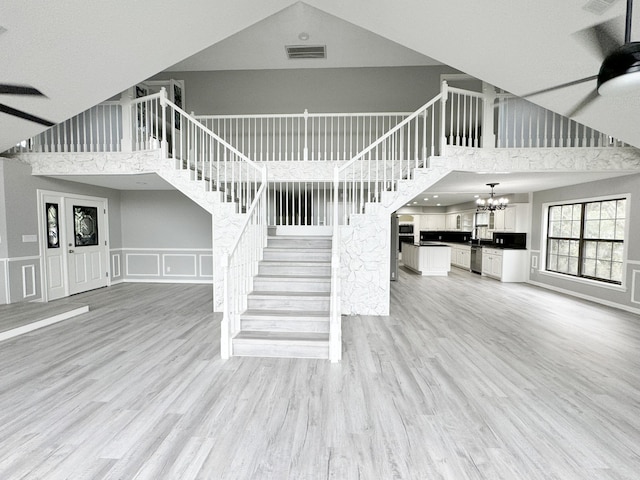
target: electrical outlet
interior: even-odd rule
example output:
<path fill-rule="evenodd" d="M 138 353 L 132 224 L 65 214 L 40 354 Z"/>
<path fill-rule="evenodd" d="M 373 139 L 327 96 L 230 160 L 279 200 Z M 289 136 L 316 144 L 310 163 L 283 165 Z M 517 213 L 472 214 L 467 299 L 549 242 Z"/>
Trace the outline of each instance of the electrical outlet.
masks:
<path fill-rule="evenodd" d="M 170 273 L 171 272 L 171 268 L 172 267 L 168 266 L 166 268 L 166 273 Z"/>

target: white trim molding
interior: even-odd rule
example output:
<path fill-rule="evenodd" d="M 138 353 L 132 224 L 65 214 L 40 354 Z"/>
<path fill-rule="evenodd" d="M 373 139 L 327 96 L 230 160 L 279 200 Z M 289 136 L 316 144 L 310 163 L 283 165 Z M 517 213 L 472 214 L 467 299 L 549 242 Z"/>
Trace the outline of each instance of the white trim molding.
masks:
<path fill-rule="evenodd" d="M 37 293 L 36 284 L 36 272 L 34 264 L 30 264 L 26 265 L 22 265 L 22 278 L 23 294 L 23 298 L 35 297 Z M 27 280 L 27 270 L 31 270 L 30 277 L 31 279 L 30 286 Z M 31 287 L 31 293 L 29 293 L 29 287 Z"/>
<path fill-rule="evenodd" d="M 559 293 L 579 298 L 610 307 L 615 308 L 640 315 L 640 308 L 636 308 L 610 301 L 584 294 L 575 291 L 557 287 L 556 286 L 540 282 L 530 280 L 526 283 L 539 287 Z"/>

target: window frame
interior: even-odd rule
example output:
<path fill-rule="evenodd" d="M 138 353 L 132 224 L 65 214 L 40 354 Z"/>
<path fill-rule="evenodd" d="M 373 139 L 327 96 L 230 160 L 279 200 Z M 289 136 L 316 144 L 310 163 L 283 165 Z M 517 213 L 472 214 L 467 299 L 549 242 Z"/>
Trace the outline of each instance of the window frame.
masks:
<path fill-rule="evenodd" d="M 545 275 L 556 276 L 560 278 L 616 289 L 626 290 L 627 254 L 628 248 L 631 195 L 627 193 L 605 196 L 601 197 L 549 202 L 543 204 L 541 247 L 541 263 L 539 272 Z M 585 238 L 586 204 L 625 200 L 624 220 L 625 218 L 624 236 L 622 240 L 617 239 Z M 622 258 L 622 277 L 619 281 L 583 274 L 583 270 L 585 243 L 590 241 L 597 242 L 605 242 L 612 245 L 617 243 L 623 245 Z M 565 205 L 581 205 L 580 227 L 579 238 L 563 237 L 550 237 L 550 211 L 552 207 L 561 207 Z M 579 249 L 577 258 L 578 264 L 578 275 L 549 269 L 549 256 L 550 240 L 567 240 L 579 242 Z"/>

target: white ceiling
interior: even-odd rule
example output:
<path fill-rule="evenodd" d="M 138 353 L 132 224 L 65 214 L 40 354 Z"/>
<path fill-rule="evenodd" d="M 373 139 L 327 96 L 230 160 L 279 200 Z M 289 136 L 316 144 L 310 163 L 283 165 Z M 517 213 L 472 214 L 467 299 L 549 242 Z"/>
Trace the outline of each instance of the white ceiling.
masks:
<path fill-rule="evenodd" d="M 185 0 L 178 5 L 172 0 L 107 0 L 99 2 L 9 2 L 3 6 L 0 26 L 7 30 L 0 34 L 0 82 L 32 85 L 45 93 L 47 98 L 32 98 L 3 95 L 0 102 L 58 122 L 64 120 L 164 70 L 289 68 L 284 58 L 285 43 L 306 43 L 297 38 L 302 31 L 309 34 L 308 44 L 327 44 L 328 58 L 315 66 L 433 65 L 434 60 L 519 95 L 596 74 L 601 62 L 576 32 L 624 14 L 625 2 L 618 0 L 601 16 L 582 9 L 588 0 L 537 0 L 533 2 L 514 2 L 510 0 L 434 0 L 419 2 L 412 0 L 308 0 L 303 3 L 290 0 L 234 0 Z M 640 148 L 640 94 L 620 99 L 600 99 L 575 119 Z M 593 88 L 593 84 L 583 84 L 533 97 L 531 101 L 565 115 Z M 42 130 L 41 126 L 0 113 L 0 152 Z M 486 182 L 501 180 L 479 179 L 478 191 L 467 184 L 439 186 L 442 194 L 462 187 L 481 193 Z M 529 175 L 527 191 L 550 187 L 554 181 L 548 178 L 537 185 Z M 633 22 L 640 29 L 640 11 L 637 7 Z M 504 190 L 516 193 L 516 187 L 510 188 L 504 178 Z M 624 24 L 618 20 L 621 35 Z M 570 183 L 580 180 L 575 175 Z"/>
<path fill-rule="evenodd" d="M 508 196 L 516 194 L 524 194 L 610 178 L 626 175 L 630 172 L 537 172 L 515 173 L 493 173 L 489 174 L 470 172 L 454 171 L 408 203 L 408 206 L 439 206 L 443 207 L 476 201 L 478 195 L 483 198 L 487 198 L 491 194 L 487 183 L 500 183 L 495 188 L 496 197 Z"/>
<path fill-rule="evenodd" d="M 415 66 L 436 65 L 440 63 L 428 57 L 362 28 L 303 3 L 297 3 L 221 41 L 167 69 L 169 71 L 249 70 L 266 69 L 326 68 L 359 67 Z M 326 45 L 327 55 L 325 59 L 308 60 L 289 60 L 286 55 L 285 45 Z M 305 34 L 309 37 L 305 40 L 300 39 L 301 34 Z"/>

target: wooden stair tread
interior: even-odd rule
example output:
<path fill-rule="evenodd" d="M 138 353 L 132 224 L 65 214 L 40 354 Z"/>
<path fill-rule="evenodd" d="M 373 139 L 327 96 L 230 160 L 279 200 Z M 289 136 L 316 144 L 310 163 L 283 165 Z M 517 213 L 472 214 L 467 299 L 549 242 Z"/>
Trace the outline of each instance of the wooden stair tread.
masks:
<path fill-rule="evenodd" d="M 329 341 L 329 333 L 305 332 L 274 332 L 252 331 L 240 331 L 234 338 L 234 341 L 249 341 L 282 342 L 309 343 L 323 343 Z"/>
<path fill-rule="evenodd" d="M 253 291 L 248 295 L 257 297 L 261 296 L 276 297 L 280 296 L 295 297 L 330 297 L 330 292 L 306 292 L 284 291 Z"/>
<path fill-rule="evenodd" d="M 241 313 L 241 318 L 271 317 L 289 317 L 293 319 L 307 318 L 322 319 L 329 319 L 329 312 L 317 311 L 303 311 L 281 310 L 270 310 L 251 309 Z"/>

